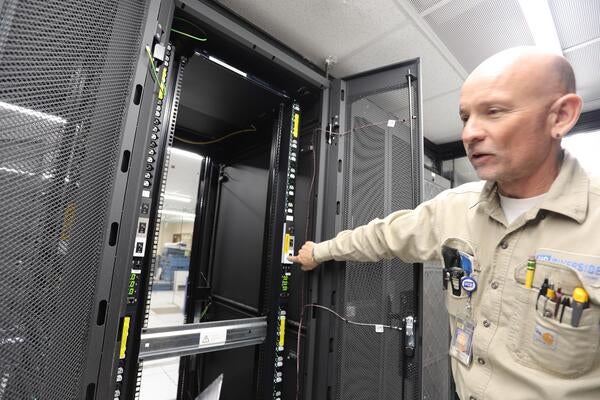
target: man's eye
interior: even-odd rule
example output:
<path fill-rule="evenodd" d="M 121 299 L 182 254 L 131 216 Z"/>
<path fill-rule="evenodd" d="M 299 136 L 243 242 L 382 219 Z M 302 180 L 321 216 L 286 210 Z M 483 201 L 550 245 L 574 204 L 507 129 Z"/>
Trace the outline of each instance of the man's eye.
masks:
<path fill-rule="evenodd" d="M 501 110 L 497 108 L 492 108 L 488 109 L 488 115 L 490 115 L 492 116 L 500 114 Z"/>

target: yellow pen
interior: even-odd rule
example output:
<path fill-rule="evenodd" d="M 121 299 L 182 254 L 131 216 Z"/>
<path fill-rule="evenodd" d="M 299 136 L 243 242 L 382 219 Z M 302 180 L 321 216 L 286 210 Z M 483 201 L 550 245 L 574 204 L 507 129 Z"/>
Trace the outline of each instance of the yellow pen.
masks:
<path fill-rule="evenodd" d="M 531 256 L 528 260 L 527 264 L 527 268 L 525 280 L 525 288 L 532 288 L 533 284 L 534 274 L 535 276 L 536 262 L 535 257 Z"/>

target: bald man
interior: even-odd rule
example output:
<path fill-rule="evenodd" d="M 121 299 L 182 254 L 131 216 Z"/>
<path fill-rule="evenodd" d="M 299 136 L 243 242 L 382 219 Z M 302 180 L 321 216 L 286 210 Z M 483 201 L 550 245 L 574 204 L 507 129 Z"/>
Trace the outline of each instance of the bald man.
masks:
<path fill-rule="evenodd" d="M 561 149 L 560 141 L 575 124 L 580 114 L 582 100 L 575 93 L 575 80 L 571 65 L 562 57 L 526 47 L 506 50 L 487 59 L 469 75 L 462 88 L 459 113 L 463 123 L 462 139 L 469 159 L 482 181 L 468 184 L 449 190 L 411 210 L 402 210 L 350 231 L 342 231 L 333 239 L 317 244 L 308 241 L 292 260 L 308 271 L 326 260 L 355 261 L 375 261 L 397 257 L 406 262 L 419 262 L 438 259 L 444 262 L 444 287 L 452 334 L 450 352 L 454 379 L 460 399 L 600 399 L 600 182 L 587 176 L 574 158 Z M 528 263 L 534 270 L 530 285 L 527 278 Z"/>

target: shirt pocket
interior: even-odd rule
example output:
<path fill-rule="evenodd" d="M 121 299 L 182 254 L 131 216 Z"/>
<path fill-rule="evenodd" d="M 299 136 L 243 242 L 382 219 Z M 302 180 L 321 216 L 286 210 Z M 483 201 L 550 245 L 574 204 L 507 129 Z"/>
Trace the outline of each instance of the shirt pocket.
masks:
<path fill-rule="evenodd" d="M 475 256 L 475 245 L 466 239 L 451 237 L 444 240 L 442 244 L 442 258 L 445 268 L 456 268 L 459 264 L 453 262 L 449 255 L 449 251 L 461 251 L 473 257 L 472 274 L 473 276 L 477 276 L 480 270 L 477 258 Z M 452 293 L 452 284 L 450 281 L 446 290 L 445 302 L 446 307 L 451 318 L 451 323 L 453 323 L 456 316 L 460 314 L 465 313 L 467 305 L 468 297 L 467 293 L 461 289 L 461 294 L 458 296 Z"/>
<path fill-rule="evenodd" d="M 528 367 L 563 377 L 572 378 L 582 375 L 591 370 L 598 358 L 598 351 L 600 344 L 600 307 L 590 302 L 589 307 L 583 310 L 580 322 L 577 327 L 571 326 L 571 316 L 572 308 L 566 307 L 560 321 L 561 305 L 555 318 L 556 303 L 549 301 L 543 296 L 538 296 L 540 286 L 546 276 L 557 284 L 556 288 L 560 285 L 565 295 L 570 295 L 575 287 L 580 286 L 592 290 L 581 283 L 576 272 L 566 267 L 537 260 L 533 288 L 524 288 L 526 264 L 526 260 L 515 270 L 515 278 L 518 285 L 516 306 L 510 320 L 511 333 L 507 342 L 508 349 L 517 362 Z"/>

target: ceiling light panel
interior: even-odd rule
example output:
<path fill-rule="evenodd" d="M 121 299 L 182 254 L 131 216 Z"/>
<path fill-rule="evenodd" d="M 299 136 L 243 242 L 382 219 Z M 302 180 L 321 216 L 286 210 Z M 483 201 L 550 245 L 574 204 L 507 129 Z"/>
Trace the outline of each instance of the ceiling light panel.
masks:
<path fill-rule="evenodd" d="M 600 37 L 600 1 L 596 0 L 548 0 L 549 5 L 563 50 Z"/>
<path fill-rule="evenodd" d="M 547 0 L 518 0 L 523 14 L 527 22 L 535 43 L 538 48 L 558 54 L 562 56 L 562 50 L 560 42 L 558 38 L 553 18 L 548 5 Z"/>
<path fill-rule="evenodd" d="M 467 71 L 471 71 L 480 63 L 488 57 L 500 51 L 511 47 L 523 45 L 534 45 L 534 41 L 517 0 L 455 0 L 424 16 L 426 20 L 437 35 Z"/>

